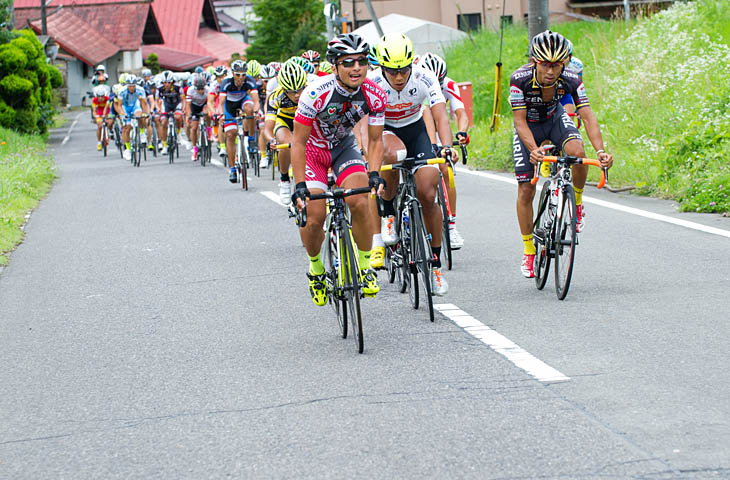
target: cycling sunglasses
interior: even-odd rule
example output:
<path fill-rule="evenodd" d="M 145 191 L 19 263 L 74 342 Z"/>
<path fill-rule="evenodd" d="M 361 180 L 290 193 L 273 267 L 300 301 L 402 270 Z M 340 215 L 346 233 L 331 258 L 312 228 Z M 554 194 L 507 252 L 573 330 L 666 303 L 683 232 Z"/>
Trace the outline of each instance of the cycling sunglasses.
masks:
<path fill-rule="evenodd" d="M 302 87 L 301 89 L 297 90 L 285 90 L 285 93 L 295 95 L 300 93 L 307 87 Z"/>
<path fill-rule="evenodd" d="M 341 65 L 346 68 L 350 68 L 354 67 L 356 62 L 357 62 L 359 66 L 367 66 L 369 63 L 367 57 L 358 57 L 360 58 L 351 59 L 353 58 L 343 60 L 339 62 L 338 61 L 338 65 Z"/>
<path fill-rule="evenodd" d="M 412 69 L 412 65 L 407 65 L 409 66 L 398 68 L 396 68 L 382 67 L 385 72 L 393 76 L 395 76 L 399 73 L 408 74 Z"/>
<path fill-rule="evenodd" d="M 549 69 L 554 69 L 563 67 L 565 65 L 561 62 L 553 62 L 541 61 L 537 61 L 537 63 L 544 66 Z"/>

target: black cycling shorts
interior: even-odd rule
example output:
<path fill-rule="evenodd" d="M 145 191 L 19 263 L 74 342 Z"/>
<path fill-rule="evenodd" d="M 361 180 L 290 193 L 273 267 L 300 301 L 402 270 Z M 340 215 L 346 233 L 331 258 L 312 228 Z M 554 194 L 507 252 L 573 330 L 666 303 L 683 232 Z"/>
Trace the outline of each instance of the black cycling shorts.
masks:
<path fill-rule="evenodd" d="M 582 137 L 571 117 L 567 115 L 562 105 L 558 105 L 555 114 L 550 118 L 544 122 L 528 122 L 528 126 L 534 137 L 535 142 L 538 146 L 546 140 L 550 140 L 551 143 L 562 150 L 568 141 L 576 139 L 582 141 Z M 513 153 L 514 167 L 516 180 L 520 183 L 528 182 L 533 178 L 535 166 L 530 161 L 530 153 L 521 140 L 515 131 L 513 141 Z"/>
<path fill-rule="evenodd" d="M 406 148 L 408 158 L 426 159 L 435 158 L 431 142 L 429 138 L 423 118 L 417 121 L 404 127 L 397 128 L 386 125 L 384 129 L 394 134 L 402 141 Z"/>

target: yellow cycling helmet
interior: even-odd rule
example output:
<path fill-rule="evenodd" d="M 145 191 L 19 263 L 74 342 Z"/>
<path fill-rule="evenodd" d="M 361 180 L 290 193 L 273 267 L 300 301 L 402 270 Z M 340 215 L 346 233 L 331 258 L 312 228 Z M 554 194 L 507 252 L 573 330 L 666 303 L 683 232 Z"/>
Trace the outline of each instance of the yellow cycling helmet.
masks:
<path fill-rule="evenodd" d="M 247 65 L 248 69 L 248 74 L 254 77 L 256 77 L 260 75 L 261 65 L 258 61 L 254 60 L 249 60 Z"/>
<path fill-rule="evenodd" d="M 386 68 L 400 69 L 408 66 L 412 64 L 414 56 L 414 51 L 412 41 L 406 36 L 399 33 L 385 34 L 379 41 L 377 47 L 377 55 L 380 65 Z"/>
<path fill-rule="evenodd" d="M 307 83 L 307 75 L 303 67 L 293 61 L 286 61 L 284 64 L 278 74 L 277 78 L 280 86 L 286 91 L 298 91 L 304 88 Z"/>
<path fill-rule="evenodd" d="M 319 64 L 319 70 L 322 72 L 330 74 L 333 73 L 332 64 L 325 60 Z"/>

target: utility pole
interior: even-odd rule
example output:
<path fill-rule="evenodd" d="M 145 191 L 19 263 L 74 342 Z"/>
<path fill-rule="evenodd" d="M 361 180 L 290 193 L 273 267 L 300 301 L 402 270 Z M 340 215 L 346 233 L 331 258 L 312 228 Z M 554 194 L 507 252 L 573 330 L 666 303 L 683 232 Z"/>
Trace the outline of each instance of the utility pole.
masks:
<path fill-rule="evenodd" d="M 371 2 L 370 0 L 365 0 L 366 5 L 368 9 L 373 22 L 374 22 L 376 28 L 378 32 L 379 37 L 382 37 L 384 34 L 379 22 L 377 15 L 376 15 Z"/>
<path fill-rule="evenodd" d="M 529 0 L 528 9 L 528 30 L 530 43 L 534 36 L 548 29 L 549 27 L 549 7 L 548 0 Z"/>
<path fill-rule="evenodd" d="M 46 0 L 41 0 L 41 34 L 43 35 L 47 35 L 47 31 L 46 10 Z"/>
<path fill-rule="evenodd" d="M 332 39 L 335 35 L 334 31 L 332 15 L 331 12 L 334 7 L 329 0 L 325 0 L 324 5 L 324 14 L 326 18 L 326 22 L 327 32 L 328 39 Z"/>
<path fill-rule="evenodd" d="M 629 0 L 625 0 L 623 1 L 624 7 L 624 16 L 626 21 L 629 21 L 631 17 L 630 10 Z"/>

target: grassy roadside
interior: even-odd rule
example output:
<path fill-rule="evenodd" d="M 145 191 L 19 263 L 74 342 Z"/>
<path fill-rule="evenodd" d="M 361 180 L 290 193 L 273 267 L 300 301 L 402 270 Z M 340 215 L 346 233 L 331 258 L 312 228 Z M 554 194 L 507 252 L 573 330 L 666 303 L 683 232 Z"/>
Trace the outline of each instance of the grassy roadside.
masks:
<path fill-rule="evenodd" d="M 551 27 L 573 40 L 575 55 L 584 62 L 584 79 L 591 104 L 601 126 L 605 143 L 617 160 L 610 176 L 613 186 L 635 185 L 637 193 L 676 199 L 684 211 L 730 212 L 730 164 L 725 153 L 730 147 L 730 71 L 725 60 L 730 56 L 730 3 L 726 0 L 697 0 L 678 4 L 655 15 L 630 21 L 590 22 L 572 22 Z M 488 132 L 494 94 L 494 66 L 499 56 L 499 34 L 492 32 L 482 32 L 475 36 L 476 46 L 467 41 L 450 49 L 446 56 L 450 76 L 458 80 L 471 80 L 474 86 L 475 126 L 472 133 L 475 164 L 481 167 L 502 170 L 512 170 L 511 150 L 512 120 L 508 100 L 509 76 L 520 65 L 527 62 L 527 32 L 524 26 L 506 28 L 502 58 L 503 64 L 501 127 L 497 133 Z M 587 146 L 588 156 L 594 152 Z"/>
<path fill-rule="evenodd" d="M 0 127 L 0 265 L 7 265 L 8 255 L 22 240 L 24 234 L 20 227 L 24 225 L 27 212 L 36 206 L 49 190 L 55 175 L 53 161 L 46 152 L 45 137 L 21 134 Z"/>

